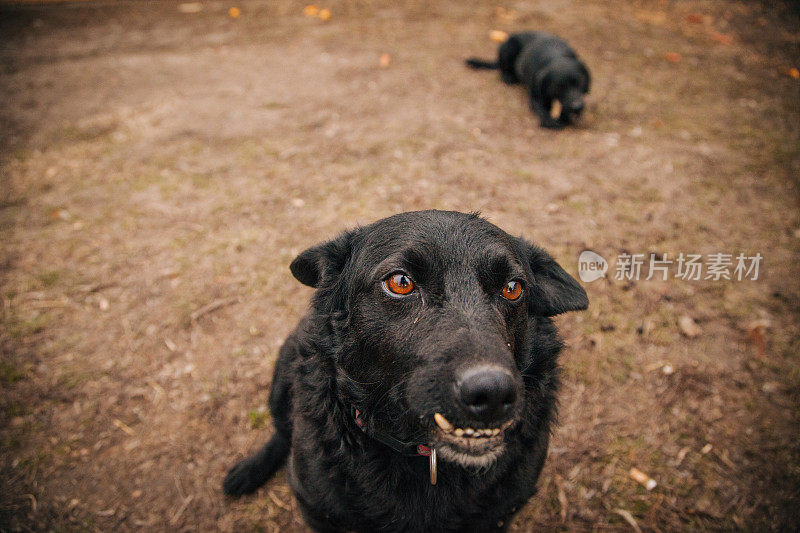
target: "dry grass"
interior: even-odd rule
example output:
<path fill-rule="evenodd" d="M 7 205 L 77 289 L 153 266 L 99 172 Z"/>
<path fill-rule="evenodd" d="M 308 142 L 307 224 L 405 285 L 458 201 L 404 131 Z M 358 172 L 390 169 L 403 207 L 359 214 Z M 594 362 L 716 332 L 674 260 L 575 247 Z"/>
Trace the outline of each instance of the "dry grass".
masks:
<path fill-rule="evenodd" d="M 404 210 L 434 208 L 481 211 L 495 224 L 539 241 L 574 272 L 576 255 L 587 246 L 608 257 L 627 252 L 761 252 L 767 260 L 756 282 L 598 282 L 588 285 L 591 310 L 558 319 L 567 339 L 561 418 L 537 497 L 516 518 L 511 529 L 629 529 L 625 511 L 645 530 L 790 528 L 798 523 L 800 378 L 798 154 L 800 83 L 780 70 L 800 64 L 796 15 L 787 8 L 748 2 L 586 2 L 515 4 L 516 20 L 499 21 L 492 2 L 394 3 L 331 1 L 331 21 L 304 18 L 293 2 L 241 2 L 242 15 L 233 21 L 226 5 L 208 2 L 199 14 L 186 15 L 167 2 L 0 7 L 0 114 L 2 263 L 0 529 L 302 530 L 301 519 L 282 475 L 254 497 L 227 502 L 219 491 L 225 468 L 266 438 L 270 422 L 263 409 L 277 348 L 304 311 L 310 292 L 292 279 L 286 267 L 297 252 L 345 228 Z M 582 127 L 554 134 L 537 128 L 519 89 L 505 86 L 493 75 L 463 69 L 464 56 L 493 54 L 488 30 L 544 27 L 570 40 L 595 74 L 588 115 Z M 765 355 L 748 336 L 746 323 L 768 318 Z M 686 313 L 700 324 L 702 335 L 687 340 L 676 323 Z M 659 486 L 649 492 L 629 477 L 632 466 L 655 478 Z M 382 52 L 392 56 L 389 68 L 378 67 Z M 680 53 L 679 63 L 664 60 L 665 52 Z"/>

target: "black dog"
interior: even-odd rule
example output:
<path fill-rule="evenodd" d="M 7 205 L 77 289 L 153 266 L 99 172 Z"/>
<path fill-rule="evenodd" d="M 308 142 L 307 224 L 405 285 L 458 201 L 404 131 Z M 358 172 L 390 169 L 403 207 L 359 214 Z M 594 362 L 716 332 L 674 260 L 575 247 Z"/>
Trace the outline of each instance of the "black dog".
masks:
<path fill-rule="evenodd" d="M 499 69 L 503 81 L 508 84 L 520 82 L 524 84 L 528 93 L 531 109 L 540 117 L 542 127 L 558 129 L 579 119 L 584 106 L 584 95 L 590 91 L 590 76 L 587 69 L 567 43 L 556 36 L 541 32 L 524 32 L 511 35 L 499 48 L 497 62 L 490 62 L 475 58 L 466 59 L 466 65 L 478 69 Z M 562 109 L 558 118 L 550 117 L 554 101 L 559 101 Z"/>
<path fill-rule="evenodd" d="M 316 289 L 309 312 L 282 346 L 275 370 L 269 403 L 276 429 L 265 447 L 230 470 L 222 486 L 229 496 L 250 493 L 266 482 L 288 457 L 288 479 L 308 524 L 320 531 L 501 531 L 510 517 L 532 496 L 546 455 L 558 381 L 557 355 L 562 345 L 550 316 L 588 307 L 585 291 L 543 250 L 510 235 L 474 214 L 426 210 L 396 215 L 352 231 L 303 252 L 290 265 L 296 279 Z"/>

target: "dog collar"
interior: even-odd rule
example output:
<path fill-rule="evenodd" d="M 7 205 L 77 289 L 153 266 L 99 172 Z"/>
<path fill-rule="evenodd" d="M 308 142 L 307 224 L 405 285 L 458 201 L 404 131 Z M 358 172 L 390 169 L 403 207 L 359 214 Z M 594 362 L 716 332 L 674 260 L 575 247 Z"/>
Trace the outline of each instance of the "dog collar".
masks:
<path fill-rule="evenodd" d="M 404 456 L 414 457 L 423 456 L 429 458 L 431 484 L 435 485 L 437 481 L 437 458 L 436 449 L 428 445 L 401 440 L 389 434 L 376 429 L 371 431 L 367 427 L 366 423 L 363 419 L 363 414 L 357 409 L 353 408 L 355 423 L 367 436 L 379 442 L 392 449 L 396 452 Z"/>

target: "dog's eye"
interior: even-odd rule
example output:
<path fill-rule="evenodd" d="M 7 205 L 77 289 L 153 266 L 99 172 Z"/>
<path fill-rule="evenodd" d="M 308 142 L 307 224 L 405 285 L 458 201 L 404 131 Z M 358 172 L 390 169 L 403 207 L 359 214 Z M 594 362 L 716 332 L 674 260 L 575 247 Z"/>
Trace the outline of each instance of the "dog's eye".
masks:
<path fill-rule="evenodd" d="M 383 280 L 383 285 L 386 290 L 391 293 L 403 296 L 412 292 L 414 288 L 414 283 L 408 276 L 402 273 L 396 273 Z"/>
<path fill-rule="evenodd" d="M 502 290 L 502 296 L 506 299 L 512 301 L 519 299 L 522 293 L 522 283 L 513 280 L 508 282 Z"/>

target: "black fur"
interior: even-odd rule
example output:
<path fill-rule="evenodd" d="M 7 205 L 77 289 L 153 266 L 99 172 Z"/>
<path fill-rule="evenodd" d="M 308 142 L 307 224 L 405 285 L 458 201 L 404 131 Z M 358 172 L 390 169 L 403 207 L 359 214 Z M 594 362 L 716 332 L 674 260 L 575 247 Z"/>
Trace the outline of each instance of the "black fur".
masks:
<path fill-rule="evenodd" d="M 259 452 L 235 465 L 224 481 L 224 492 L 236 496 L 256 490 L 288 459 L 288 479 L 308 524 L 320 531 L 486 531 L 504 529 L 510 517 L 532 496 L 546 455 L 558 383 L 557 357 L 562 345 L 550 316 L 588 307 L 585 291 L 543 250 L 508 234 L 476 215 L 439 211 L 403 213 L 351 231 L 303 252 L 290 264 L 293 275 L 316 289 L 309 312 L 283 344 L 275 370 L 269 404 L 276 427 L 272 438 Z M 466 465 L 447 454 L 432 415 L 441 412 L 458 427 L 483 427 L 470 418 L 454 393 L 458 371 L 478 364 L 491 364 L 509 371 L 520 394 L 509 415 L 510 427 L 501 433 L 502 453 L 484 465 Z M 430 485 L 428 458 L 402 456 L 367 434 L 379 430 L 401 439 L 429 444 L 439 450 L 438 484 Z M 403 298 L 389 293 L 382 281 L 402 270 L 414 281 L 415 290 Z M 523 283 L 523 294 L 514 302 L 501 297 L 502 288 L 512 279 Z M 360 410 L 369 432 L 365 433 L 356 425 L 353 409 Z"/>
<path fill-rule="evenodd" d="M 590 76 L 587 68 L 566 42 L 556 36 L 541 32 L 523 32 L 514 34 L 498 48 L 498 61 L 491 62 L 473 58 L 465 60 L 468 66 L 478 69 L 499 69 L 503 81 L 508 84 L 521 82 L 527 89 L 531 109 L 539 116 L 543 127 L 558 129 L 576 121 L 581 115 L 584 105 L 584 96 L 590 90 Z M 552 105 L 557 99 L 561 104 L 562 110 L 558 118 L 551 117 Z"/>

